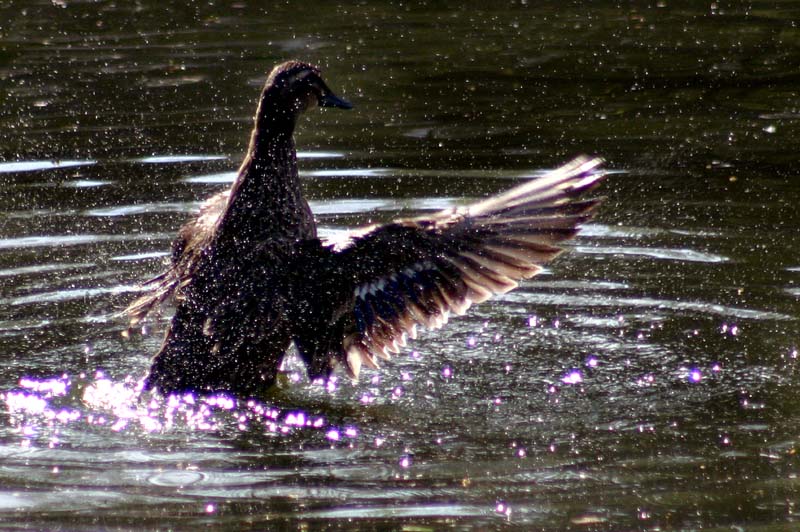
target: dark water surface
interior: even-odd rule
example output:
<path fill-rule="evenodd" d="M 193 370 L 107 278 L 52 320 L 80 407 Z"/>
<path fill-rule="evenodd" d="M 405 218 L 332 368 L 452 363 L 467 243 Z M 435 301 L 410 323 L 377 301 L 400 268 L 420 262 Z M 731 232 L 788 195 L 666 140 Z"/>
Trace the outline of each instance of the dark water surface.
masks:
<path fill-rule="evenodd" d="M 0 2 L 0 523 L 8 529 L 160 529 L 241 528 L 628 530 L 789 530 L 800 520 L 800 361 L 798 357 L 800 137 L 800 3 L 751 1 L 745 9 L 722 2 L 510 2 L 465 2 L 389 8 L 316 1 L 263 9 L 258 1 L 208 2 L 166 9 L 164 2 Z M 161 322 L 150 335 L 124 339 L 116 312 L 135 296 L 138 283 L 159 270 L 175 231 L 205 196 L 229 184 L 243 152 L 260 85 L 273 64 L 293 57 L 322 64 L 330 86 L 357 105 L 353 112 L 317 111 L 302 120 L 297 138 L 306 190 L 325 233 L 483 197 L 584 152 L 602 154 L 616 172 L 602 189 L 608 200 L 571 249 L 541 276 L 417 341 L 380 372 L 365 372 L 357 385 L 342 378 L 328 389 L 308 383 L 294 358 L 276 391 L 247 404 L 227 397 L 139 398 L 135 389 L 159 343 Z"/>

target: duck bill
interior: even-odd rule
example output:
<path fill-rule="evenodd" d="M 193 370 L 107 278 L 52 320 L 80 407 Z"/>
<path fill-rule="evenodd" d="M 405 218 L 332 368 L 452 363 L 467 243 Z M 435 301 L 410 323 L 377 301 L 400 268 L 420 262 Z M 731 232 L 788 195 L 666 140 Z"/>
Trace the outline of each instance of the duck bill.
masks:
<path fill-rule="evenodd" d="M 343 109 L 350 109 L 354 106 L 351 103 L 337 96 L 331 92 L 327 92 L 319 97 L 319 107 L 331 107 Z"/>

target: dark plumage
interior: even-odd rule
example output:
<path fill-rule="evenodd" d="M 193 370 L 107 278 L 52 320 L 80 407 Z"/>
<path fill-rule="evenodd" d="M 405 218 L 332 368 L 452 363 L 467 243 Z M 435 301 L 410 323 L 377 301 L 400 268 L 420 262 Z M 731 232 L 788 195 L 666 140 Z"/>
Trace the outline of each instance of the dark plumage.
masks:
<path fill-rule="evenodd" d="M 146 283 L 153 289 L 127 308 L 133 325 L 170 298 L 178 305 L 145 385 L 164 393 L 183 391 L 229 391 L 244 395 L 256 394 L 274 382 L 281 360 L 293 341 L 312 378 L 327 377 L 338 363 L 357 378 L 362 364 L 372 367 L 405 344 L 406 336 L 415 337 L 417 325 L 439 328 L 451 313 L 463 314 L 470 305 L 517 287 L 516 281 L 531 277 L 562 250 L 555 245 L 574 236 L 598 204 L 598 199 L 579 200 L 578 196 L 594 188 L 602 177 L 599 159 L 579 158 L 543 176 L 476 204 L 353 232 L 348 244 L 336 249 L 317 239 L 314 218 L 301 194 L 292 136 L 297 116 L 314 105 L 351 108 L 328 89 L 316 68 L 296 61 L 277 66 L 268 77 L 260 99 L 248 152 L 231 189 L 206 200 L 197 218 L 182 227 L 174 244 L 170 269 Z"/>

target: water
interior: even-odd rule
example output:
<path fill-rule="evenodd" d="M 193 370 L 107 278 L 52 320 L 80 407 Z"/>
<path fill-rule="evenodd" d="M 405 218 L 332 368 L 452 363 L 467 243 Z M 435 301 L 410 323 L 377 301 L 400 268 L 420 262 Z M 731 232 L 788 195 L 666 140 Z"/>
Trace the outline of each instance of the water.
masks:
<path fill-rule="evenodd" d="M 640 7 L 598 1 L 587 7 L 548 3 L 380 8 L 352 4 L 261 7 L 247 3 L 190 5 L 165 12 L 155 3 L 66 2 L 10 2 L 0 8 L 0 521 L 8 528 L 311 528 L 439 530 L 443 528 L 585 530 L 790 529 L 798 519 L 798 271 L 798 104 L 796 86 L 797 2 L 751 3 L 745 8 L 671 1 Z M 225 396 L 160 399 L 135 392 L 159 343 L 160 330 L 125 339 L 116 313 L 137 294 L 139 282 L 159 270 L 175 231 L 206 196 L 228 184 L 243 152 L 258 90 L 270 65 L 292 56 L 320 63 L 330 86 L 357 106 L 352 112 L 322 111 L 302 119 L 297 136 L 304 185 L 325 234 L 440 208 L 498 191 L 582 152 L 603 154 L 615 172 L 601 190 L 608 200 L 567 253 L 520 290 L 474 308 L 442 331 L 425 334 L 379 373 L 366 371 L 357 385 L 342 378 L 327 389 L 307 383 L 297 360 L 291 360 L 277 388 L 260 400 L 244 403 Z"/>

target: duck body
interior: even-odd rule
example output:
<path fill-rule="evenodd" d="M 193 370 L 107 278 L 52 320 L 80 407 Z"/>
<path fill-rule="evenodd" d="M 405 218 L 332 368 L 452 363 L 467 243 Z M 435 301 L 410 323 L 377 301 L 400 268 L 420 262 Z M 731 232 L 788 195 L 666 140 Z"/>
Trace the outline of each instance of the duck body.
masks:
<path fill-rule="evenodd" d="M 287 306 L 287 267 L 299 242 L 315 241 L 316 225 L 310 209 L 301 193 L 293 135 L 296 119 L 307 107 L 319 104 L 349 108 L 348 103 L 333 96 L 322 81 L 316 68 L 297 61 L 278 66 L 269 77 L 261 96 L 247 153 L 232 188 L 207 200 L 197 218 L 183 227 L 173 245 L 171 267 L 154 281 L 155 289 L 128 308 L 134 322 L 168 298 L 174 298 L 178 304 L 161 348 L 155 358 L 145 385 L 163 392 L 194 390 L 229 390 L 251 393 L 270 385 L 291 339 Z"/>
<path fill-rule="evenodd" d="M 556 244 L 577 234 L 579 224 L 589 219 L 599 200 L 577 198 L 600 183 L 599 159 L 580 158 L 542 177 L 475 204 L 419 218 L 402 220 L 353 232 L 347 245 L 337 249 L 318 240 L 313 215 L 302 195 L 292 134 L 299 114 L 316 105 L 349 109 L 352 105 L 334 95 L 321 79 L 318 69 L 302 62 L 278 64 L 269 76 L 261 96 L 246 157 L 231 188 L 205 201 L 197 217 L 183 227 L 173 245 L 170 268 L 149 282 L 150 292 L 133 302 L 127 310 L 134 325 L 170 299 L 177 307 L 144 385 L 161 393 L 226 391 L 245 396 L 256 395 L 273 384 L 285 352 L 294 343 L 312 379 L 327 378 L 338 364 L 356 379 L 362 365 L 377 367 L 378 360 L 398 351 L 419 327 L 439 328 L 451 313 L 462 315 L 470 305 L 515 288 L 517 280 L 531 277 L 562 250 Z"/>

